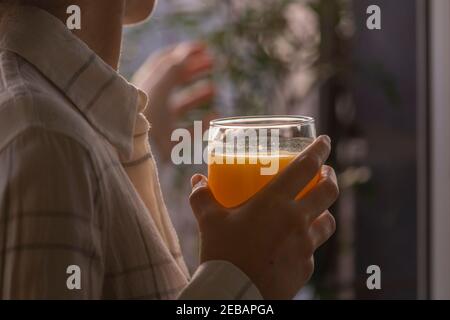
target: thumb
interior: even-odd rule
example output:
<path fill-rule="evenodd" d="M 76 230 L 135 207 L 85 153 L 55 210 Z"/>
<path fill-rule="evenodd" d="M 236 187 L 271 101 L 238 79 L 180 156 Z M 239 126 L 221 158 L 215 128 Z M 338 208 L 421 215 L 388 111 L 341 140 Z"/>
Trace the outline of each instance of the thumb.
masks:
<path fill-rule="evenodd" d="M 217 202 L 208 186 L 207 179 L 206 177 L 200 174 L 195 174 L 191 179 L 192 191 L 189 198 L 190 204 L 193 211 L 196 217 L 199 222 L 205 219 L 205 218 L 213 216 L 223 209 L 221 205 Z"/>

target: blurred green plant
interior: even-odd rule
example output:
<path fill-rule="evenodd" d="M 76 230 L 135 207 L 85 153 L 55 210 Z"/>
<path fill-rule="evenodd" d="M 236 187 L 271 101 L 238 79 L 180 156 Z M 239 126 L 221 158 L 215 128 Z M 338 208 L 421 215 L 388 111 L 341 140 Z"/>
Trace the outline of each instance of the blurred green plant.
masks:
<path fill-rule="evenodd" d="M 277 99 L 283 98 L 284 88 L 288 78 L 293 72 L 301 70 L 306 73 L 316 75 L 320 74 L 319 52 L 320 36 L 315 9 L 318 1 L 284 0 L 237 1 L 233 0 L 199 0 L 194 7 L 183 7 L 178 0 L 177 10 L 171 14 L 167 20 L 168 24 L 181 26 L 188 29 L 190 34 L 207 42 L 215 54 L 217 65 L 215 76 L 218 83 L 225 83 L 231 98 L 228 105 L 232 108 L 231 112 L 239 114 L 268 114 L 276 111 Z M 310 81 L 309 86 L 313 87 L 314 81 Z"/>
<path fill-rule="evenodd" d="M 228 103 L 223 103 L 227 112 L 240 115 L 253 114 L 289 113 L 292 108 L 298 106 L 313 92 L 329 79 L 342 74 L 344 79 L 348 79 L 351 73 L 358 73 L 377 85 L 391 103 L 398 104 L 398 96 L 395 84 L 382 68 L 372 68 L 352 62 L 348 53 L 341 50 L 348 49 L 347 43 L 352 39 L 354 31 L 351 0 L 261 0 L 253 1 L 231 0 L 201 0 L 195 1 L 171 0 L 173 8 L 178 8 L 165 19 L 170 26 L 180 27 L 193 37 L 201 39 L 209 44 L 217 60 L 215 79 L 226 91 Z M 337 44 L 336 48 L 329 50 L 330 44 Z"/>

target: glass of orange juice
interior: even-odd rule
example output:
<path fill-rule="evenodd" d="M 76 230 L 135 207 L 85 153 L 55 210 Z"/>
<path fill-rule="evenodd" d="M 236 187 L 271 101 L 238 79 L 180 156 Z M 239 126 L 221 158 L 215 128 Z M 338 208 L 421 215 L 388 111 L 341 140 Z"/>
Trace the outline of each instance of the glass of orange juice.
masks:
<path fill-rule="evenodd" d="M 283 169 L 303 150 L 315 140 L 316 134 L 314 119 L 310 117 L 300 116 L 252 116 L 246 117 L 223 118 L 211 121 L 208 138 L 208 177 L 209 185 L 216 199 L 224 206 L 229 208 L 239 206 L 260 190 Z M 299 192 L 297 199 L 301 197 L 314 187 L 319 178 L 318 173 L 304 189 Z"/>

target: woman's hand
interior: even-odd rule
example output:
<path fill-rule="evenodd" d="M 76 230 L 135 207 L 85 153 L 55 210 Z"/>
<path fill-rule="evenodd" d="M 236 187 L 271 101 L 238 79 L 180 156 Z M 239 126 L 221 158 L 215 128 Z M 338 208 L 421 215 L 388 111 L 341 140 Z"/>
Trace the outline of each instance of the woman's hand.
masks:
<path fill-rule="evenodd" d="M 291 299 L 309 279 L 314 269 L 314 251 L 326 241 L 335 232 L 335 221 L 328 209 L 338 197 L 338 188 L 335 173 L 331 167 L 323 165 L 330 152 L 330 141 L 328 137 L 321 136 L 295 159 L 292 163 L 251 199 L 239 207 L 228 209 L 221 206 L 214 198 L 207 184 L 206 178 L 198 174 L 192 178 L 193 190 L 190 197 L 191 205 L 198 221 L 201 235 L 201 262 L 212 260 L 227 260 L 235 265 L 248 275 L 266 299 Z M 320 170 L 321 174 L 318 184 L 300 200 L 295 200 L 296 196 Z"/>
<path fill-rule="evenodd" d="M 211 102 L 215 93 L 215 87 L 211 80 L 206 78 L 200 87 L 193 87 L 191 91 L 176 101 L 172 99 L 175 89 L 190 84 L 199 78 L 211 73 L 213 65 L 213 60 L 207 52 L 205 45 L 201 43 L 183 43 L 174 47 L 163 50 L 151 56 L 135 74 L 132 81 L 149 95 L 149 107 L 146 111 L 146 115 L 152 125 L 150 137 L 157 148 L 162 160 L 168 160 L 173 146 L 170 137 L 178 122 L 191 110 Z M 208 121 L 213 118 L 214 114 L 208 114 L 202 121 Z"/>

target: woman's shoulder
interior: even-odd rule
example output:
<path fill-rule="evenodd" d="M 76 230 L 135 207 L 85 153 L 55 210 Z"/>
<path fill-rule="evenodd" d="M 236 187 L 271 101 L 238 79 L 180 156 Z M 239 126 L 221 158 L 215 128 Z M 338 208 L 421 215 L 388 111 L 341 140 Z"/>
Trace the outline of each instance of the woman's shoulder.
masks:
<path fill-rule="evenodd" d="M 90 147 L 98 136 L 88 122 L 67 97 L 31 64 L 21 57 L 11 52 L 1 51 L 0 57 L 0 148 L 29 128 L 39 128 L 47 131 L 65 135 L 77 141 L 85 147 Z"/>

